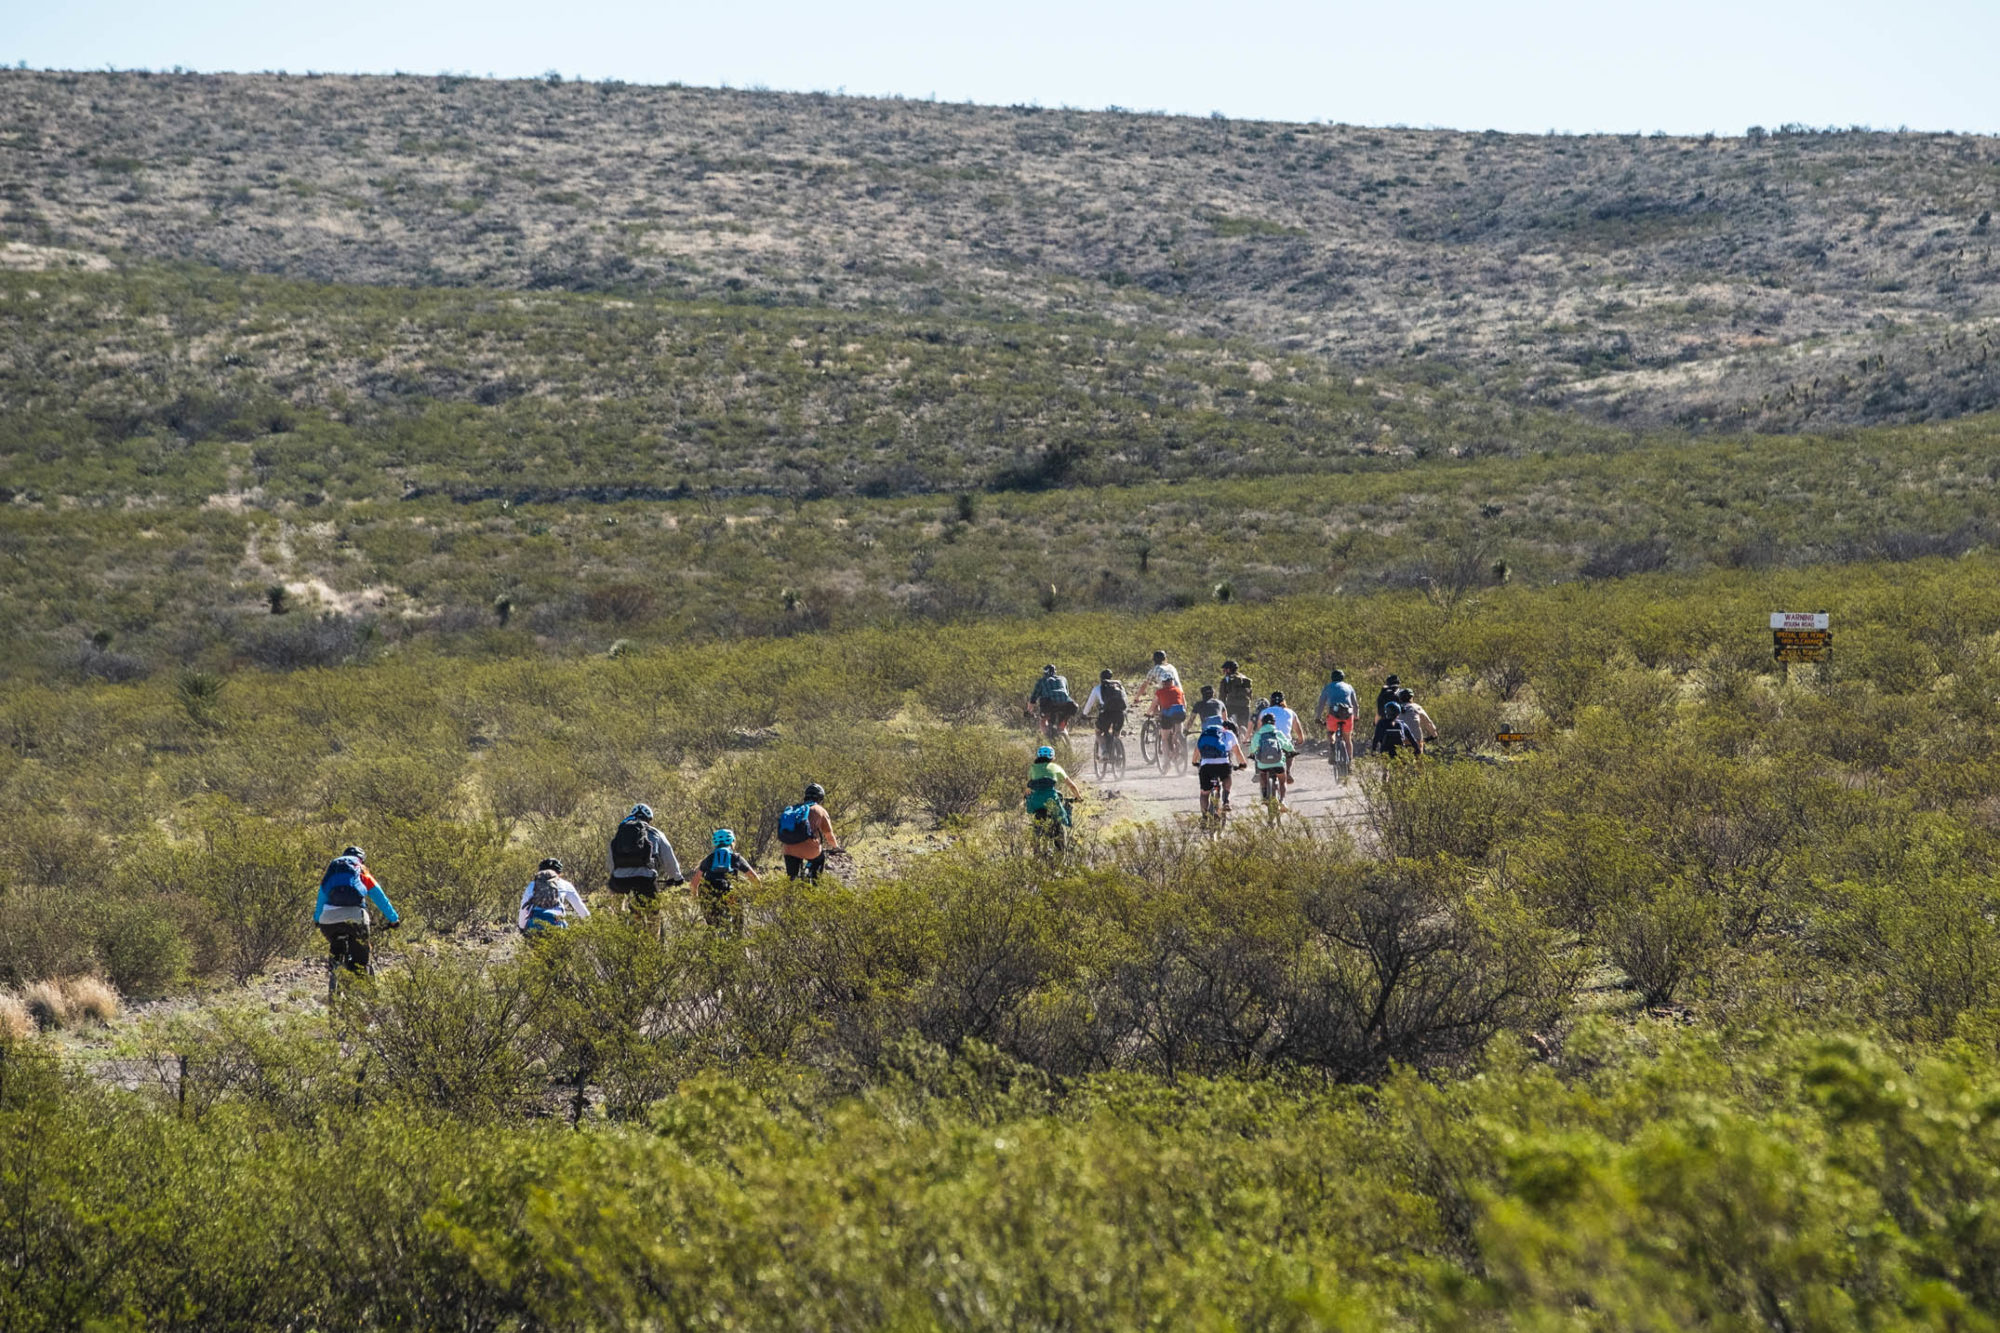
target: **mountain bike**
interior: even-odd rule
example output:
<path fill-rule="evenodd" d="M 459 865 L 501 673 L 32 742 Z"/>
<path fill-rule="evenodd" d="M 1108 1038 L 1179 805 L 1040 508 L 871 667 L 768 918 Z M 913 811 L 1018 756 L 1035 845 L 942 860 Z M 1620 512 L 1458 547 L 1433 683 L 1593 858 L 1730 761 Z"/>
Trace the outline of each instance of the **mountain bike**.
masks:
<path fill-rule="evenodd" d="M 1093 756 L 1095 775 L 1100 781 L 1109 778 L 1122 779 L 1126 774 L 1127 756 L 1121 729 L 1102 733 L 1095 738 Z"/>
<path fill-rule="evenodd" d="M 1058 860 L 1067 852 L 1070 842 L 1073 811 L 1079 802 L 1062 800 L 1059 796 L 1055 802 L 1035 812 L 1032 817 L 1031 832 L 1036 853 L 1045 859 Z"/>
<path fill-rule="evenodd" d="M 1353 759 L 1353 747 L 1351 730 L 1346 731 L 1332 731 L 1329 735 L 1329 763 L 1344 782 L 1351 774 Z"/>
<path fill-rule="evenodd" d="M 370 923 L 341 923 L 357 926 L 358 930 L 342 931 L 329 938 L 328 973 L 328 998 L 330 1003 L 337 993 L 343 972 L 372 979 L 376 974 L 376 957 L 373 942 L 374 933 Z M 385 923 L 381 929 L 384 934 L 398 928 L 401 923 Z"/>
<path fill-rule="evenodd" d="M 1139 734 L 1139 739 L 1142 761 L 1149 766 L 1160 765 L 1162 740 L 1160 727 L 1157 719 L 1149 716 L 1142 723 Z"/>

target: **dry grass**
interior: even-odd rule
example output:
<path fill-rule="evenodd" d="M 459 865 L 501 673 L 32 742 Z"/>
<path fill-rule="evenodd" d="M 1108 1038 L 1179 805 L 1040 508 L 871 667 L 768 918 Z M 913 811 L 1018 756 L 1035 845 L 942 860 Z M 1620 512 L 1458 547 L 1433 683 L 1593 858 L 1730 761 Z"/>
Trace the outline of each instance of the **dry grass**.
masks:
<path fill-rule="evenodd" d="M 104 980 L 90 976 L 79 976 L 62 982 L 61 987 L 70 1005 L 73 1021 L 107 1024 L 116 1019 L 120 1011 L 120 999 L 116 990 Z"/>
<path fill-rule="evenodd" d="M 74 1017 L 74 1008 L 70 997 L 59 981 L 41 980 L 24 987 L 20 995 L 21 1002 L 38 1027 L 45 1029 L 58 1029 L 70 1026 Z"/>
<path fill-rule="evenodd" d="M 9 993 L 0 992 L 0 1042 L 14 1042 L 26 1040 L 36 1035 L 39 1029 L 37 1022 L 24 1001 L 19 996 Z"/>

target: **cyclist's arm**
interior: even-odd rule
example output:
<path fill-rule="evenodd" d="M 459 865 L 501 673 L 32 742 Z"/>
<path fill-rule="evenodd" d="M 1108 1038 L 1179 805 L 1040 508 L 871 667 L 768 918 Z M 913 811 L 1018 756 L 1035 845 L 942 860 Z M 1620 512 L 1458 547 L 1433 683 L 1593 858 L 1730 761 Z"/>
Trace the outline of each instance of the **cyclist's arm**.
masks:
<path fill-rule="evenodd" d="M 808 819 L 809 827 L 821 845 L 822 853 L 842 850 L 831 826 L 830 817 L 821 805 L 814 804 L 810 810 Z"/>
<path fill-rule="evenodd" d="M 527 930 L 531 916 L 530 907 L 533 891 L 533 885 L 532 881 L 524 889 L 517 910 L 517 929 L 523 931 Z"/>
<path fill-rule="evenodd" d="M 313 921 L 316 925 L 327 904 L 327 893 L 323 884 L 318 891 L 312 915 Z"/>
<path fill-rule="evenodd" d="M 580 892 L 574 884 L 565 880 L 560 890 L 561 900 L 566 911 L 575 913 L 579 918 L 587 919 L 591 913 Z"/>
<path fill-rule="evenodd" d="M 400 924 L 400 917 L 379 884 L 370 882 L 366 887 L 366 895 L 369 900 L 383 916 L 385 925 L 392 926 Z"/>
<path fill-rule="evenodd" d="M 652 842 L 655 854 L 655 869 L 657 877 L 667 880 L 678 880 L 684 877 L 680 864 L 670 843 L 662 832 L 655 826 L 649 829 L 649 840 Z"/>

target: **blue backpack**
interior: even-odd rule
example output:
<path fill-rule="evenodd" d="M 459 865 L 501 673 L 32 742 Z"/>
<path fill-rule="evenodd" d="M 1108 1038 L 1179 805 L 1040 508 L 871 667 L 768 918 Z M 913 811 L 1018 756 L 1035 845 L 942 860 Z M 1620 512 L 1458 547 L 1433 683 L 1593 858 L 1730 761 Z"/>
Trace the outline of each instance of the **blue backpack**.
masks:
<path fill-rule="evenodd" d="M 1220 727 L 1210 727 L 1204 729 L 1197 742 L 1197 750 L 1202 760 L 1208 762 L 1226 761 L 1229 756 L 1229 744 L 1228 733 Z"/>
<path fill-rule="evenodd" d="M 808 842 L 814 839 L 810 818 L 812 806 L 810 802 L 787 806 L 781 813 L 777 829 L 779 841 L 786 845 L 796 845 Z"/>
<path fill-rule="evenodd" d="M 332 861 L 323 876 L 320 887 L 328 907 L 361 907 L 365 901 L 361 863 L 353 857 L 338 857 Z"/>

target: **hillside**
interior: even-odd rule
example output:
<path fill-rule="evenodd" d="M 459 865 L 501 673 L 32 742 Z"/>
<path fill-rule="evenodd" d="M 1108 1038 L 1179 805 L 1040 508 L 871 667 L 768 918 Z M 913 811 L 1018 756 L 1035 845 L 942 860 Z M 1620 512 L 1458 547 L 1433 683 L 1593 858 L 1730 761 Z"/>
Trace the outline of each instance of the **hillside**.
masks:
<path fill-rule="evenodd" d="M 163 259 L 333 283 L 577 290 L 1014 319 L 1076 317 L 1243 340 L 1272 352 L 1326 355 L 1345 365 L 1452 367 L 1508 401 L 1569 405 L 1628 421 L 1777 429 L 1935 419 L 2000 405 L 2000 366 L 1989 355 L 2000 298 L 1989 217 L 2000 189 L 2000 145 L 1988 138 L 1888 133 L 1773 133 L 1737 138 L 1545 137 L 1262 123 L 693 89 L 459 79 L 36 73 L 0 72 L 0 221 L 11 266 Z"/>

